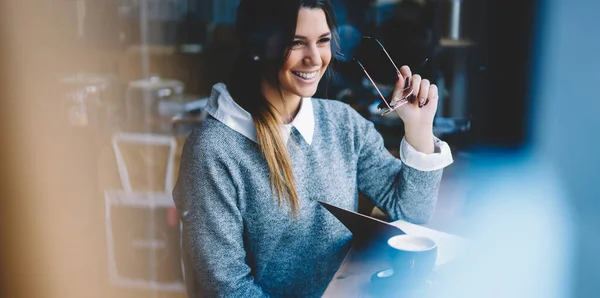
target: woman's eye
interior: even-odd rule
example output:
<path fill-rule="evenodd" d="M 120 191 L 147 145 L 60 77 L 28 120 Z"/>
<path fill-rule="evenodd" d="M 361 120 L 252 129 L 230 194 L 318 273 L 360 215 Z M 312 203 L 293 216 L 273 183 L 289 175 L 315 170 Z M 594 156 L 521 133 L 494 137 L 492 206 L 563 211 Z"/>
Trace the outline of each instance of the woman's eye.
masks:
<path fill-rule="evenodd" d="M 301 40 L 295 40 L 293 43 L 293 47 L 298 47 L 304 44 L 303 43 Z"/>
<path fill-rule="evenodd" d="M 330 42 L 331 38 L 323 38 L 318 41 L 321 43 L 326 43 Z"/>

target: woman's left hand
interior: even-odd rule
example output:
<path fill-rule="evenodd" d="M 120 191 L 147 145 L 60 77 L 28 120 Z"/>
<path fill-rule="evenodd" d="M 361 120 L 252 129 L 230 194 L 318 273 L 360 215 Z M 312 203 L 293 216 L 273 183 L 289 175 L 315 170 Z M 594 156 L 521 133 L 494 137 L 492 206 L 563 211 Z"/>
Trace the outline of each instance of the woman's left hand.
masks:
<path fill-rule="evenodd" d="M 438 90 L 436 84 L 431 84 L 429 80 L 421 78 L 420 74 L 413 74 L 408 66 L 405 65 L 400 68 L 401 76 L 397 81 L 393 95 L 396 96 L 400 96 L 405 88 L 410 86 L 413 89 L 411 95 L 407 98 L 409 102 L 396 109 L 396 112 L 404 122 L 406 140 L 416 149 L 421 152 L 430 154 L 434 152 L 433 141 L 433 122 L 435 114 L 437 110 L 438 96 Z"/>
<path fill-rule="evenodd" d="M 408 98 L 410 103 L 407 103 L 395 110 L 403 121 L 405 126 L 413 127 L 422 126 L 432 127 L 434 117 L 437 109 L 438 95 L 438 90 L 436 84 L 431 84 L 429 80 L 423 78 L 418 74 L 412 74 L 410 68 L 405 65 L 400 68 L 400 70 L 402 77 L 397 81 L 394 92 L 394 97 L 399 96 L 406 87 L 412 87 L 412 93 Z M 410 78 L 409 85 L 406 85 L 407 79 Z"/>

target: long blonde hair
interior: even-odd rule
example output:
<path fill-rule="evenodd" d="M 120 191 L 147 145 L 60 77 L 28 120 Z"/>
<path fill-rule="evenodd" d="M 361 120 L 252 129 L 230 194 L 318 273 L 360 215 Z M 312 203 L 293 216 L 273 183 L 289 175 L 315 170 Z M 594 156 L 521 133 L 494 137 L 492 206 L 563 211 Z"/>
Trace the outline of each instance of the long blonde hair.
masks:
<path fill-rule="evenodd" d="M 295 185 L 295 181 L 290 158 L 279 128 L 281 123 L 280 118 L 274 109 L 270 108 L 263 111 L 261 115 L 253 116 L 255 124 L 257 139 L 261 152 L 265 159 L 269 169 L 271 189 L 274 196 L 278 198 L 279 205 L 283 204 L 283 198 L 287 198 L 290 207 L 293 215 L 296 215 L 299 204 L 299 200 Z"/>

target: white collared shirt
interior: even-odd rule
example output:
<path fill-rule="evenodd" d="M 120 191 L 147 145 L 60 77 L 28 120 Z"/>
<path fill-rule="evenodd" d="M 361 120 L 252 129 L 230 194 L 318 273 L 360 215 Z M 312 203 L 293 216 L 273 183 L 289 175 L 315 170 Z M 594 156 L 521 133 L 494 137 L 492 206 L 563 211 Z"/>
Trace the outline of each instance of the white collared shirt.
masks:
<path fill-rule="evenodd" d="M 213 91 L 207 104 L 204 108 L 206 112 L 232 129 L 240 133 L 256 143 L 256 132 L 253 120 L 251 115 L 234 101 L 224 84 L 218 83 L 213 87 Z M 404 164 L 421 171 L 431 171 L 441 169 L 449 165 L 453 162 L 451 151 L 447 143 L 435 138 L 435 153 L 431 154 L 426 154 L 418 151 L 403 138 L 400 147 L 400 158 Z M 282 124 L 280 128 L 284 142 L 287 143 L 292 127 L 295 127 L 309 145 L 312 143 L 314 132 L 315 124 L 312 101 L 312 98 L 302 98 L 300 109 L 291 123 L 287 124 Z"/>

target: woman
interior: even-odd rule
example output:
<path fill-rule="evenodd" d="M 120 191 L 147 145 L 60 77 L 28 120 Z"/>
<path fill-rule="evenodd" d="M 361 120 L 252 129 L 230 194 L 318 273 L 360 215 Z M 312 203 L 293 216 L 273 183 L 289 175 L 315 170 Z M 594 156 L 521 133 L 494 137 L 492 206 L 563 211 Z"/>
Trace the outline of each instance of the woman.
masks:
<path fill-rule="evenodd" d="M 436 88 L 403 65 L 396 89 L 401 90 L 410 76 L 417 100 L 396 110 L 405 122 L 405 139 L 402 144 L 402 160 L 395 159 L 384 147 L 382 138 L 373 125 L 347 105 L 340 102 L 311 98 L 339 47 L 335 32 L 335 20 L 329 0 L 241 0 L 236 24 L 242 46 L 228 84 L 215 84 L 206 109 L 209 115 L 201 127 L 192 133 L 184 146 L 179 179 L 174 192 L 174 198 L 183 222 L 183 247 L 189 296 L 259 297 L 264 296 L 320 296 L 341 263 L 349 247 L 352 234 L 316 201 L 321 200 L 346 209 L 357 210 L 359 190 L 392 218 L 419 223 L 427 222 L 433 212 L 443 167 L 453 162 L 448 147 L 432 135 L 432 124 L 438 97 Z"/>

